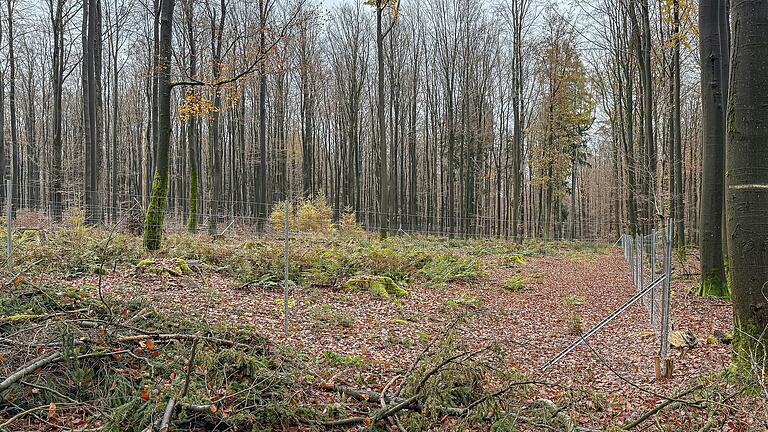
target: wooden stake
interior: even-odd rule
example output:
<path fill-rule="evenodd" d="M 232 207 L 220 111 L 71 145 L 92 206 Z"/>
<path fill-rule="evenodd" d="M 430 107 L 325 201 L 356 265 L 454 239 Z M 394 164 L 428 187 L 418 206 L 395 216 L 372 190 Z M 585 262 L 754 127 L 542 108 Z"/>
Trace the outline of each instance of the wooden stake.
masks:
<path fill-rule="evenodd" d="M 659 381 L 662 379 L 661 364 L 661 358 L 657 355 L 654 359 L 655 372 L 656 380 Z"/>
<path fill-rule="evenodd" d="M 673 359 L 671 358 L 666 358 L 665 361 L 665 378 L 670 379 L 672 378 L 673 370 Z"/>

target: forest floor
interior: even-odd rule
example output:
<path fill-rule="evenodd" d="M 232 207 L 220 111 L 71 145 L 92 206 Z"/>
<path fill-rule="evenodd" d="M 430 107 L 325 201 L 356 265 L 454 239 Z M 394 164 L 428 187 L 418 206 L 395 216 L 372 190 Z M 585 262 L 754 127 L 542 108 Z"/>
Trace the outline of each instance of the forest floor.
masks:
<path fill-rule="evenodd" d="M 161 315 L 180 316 L 212 325 L 245 328 L 277 345 L 291 348 L 286 355 L 302 359 L 306 382 L 294 389 L 294 401 L 324 414 L 330 420 L 362 412 L 363 408 L 327 389 L 344 386 L 379 393 L 403 384 L 426 353 L 443 343 L 474 353 L 492 347 L 496 355 L 488 367 L 525 377 L 526 391 L 515 396 L 520 404 L 541 400 L 552 400 L 573 424 L 603 430 L 624 426 L 658 406 L 678 400 L 673 396 L 706 383 L 709 393 L 696 402 L 673 404 L 641 425 L 659 430 L 696 430 L 717 425 L 717 430 L 761 430 L 760 416 L 753 416 L 753 408 L 766 410 L 765 400 L 748 408 L 736 404 L 702 404 L 713 397 L 743 401 L 744 394 L 727 396 L 734 386 L 721 377 L 729 368 L 731 349 L 712 335 L 730 332 L 732 310 L 728 301 L 698 298 L 688 293 L 696 279 L 676 275 L 672 292 L 672 322 L 675 329 L 691 331 L 699 340 L 693 349 L 673 352 L 674 372 L 671 379 L 656 381 L 653 360 L 657 349 L 647 310 L 639 303 L 631 307 L 545 373 L 538 368 L 633 295 L 635 291 L 620 249 L 592 243 L 557 243 L 516 246 L 501 241 L 487 242 L 397 239 L 385 242 L 312 238 L 291 244 L 291 292 L 289 304 L 290 332 L 283 333 L 283 296 L 280 278 L 281 241 L 257 239 L 248 243 L 223 241 L 221 246 L 180 240 L 160 254 L 115 261 L 101 276 L 80 270 L 67 274 L 66 286 L 88 287 L 91 297 L 98 298 L 94 287 L 102 286 L 105 298 L 135 301 L 154 306 Z M 384 298 L 346 287 L 347 273 L 360 274 L 363 268 L 367 273 L 393 276 L 408 292 L 400 298 Z M 450 416 L 436 416 L 409 423 L 407 429 L 452 430 L 456 429 L 531 430 L 553 429 L 552 425 L 519 424 L 506 428 L 498 421 L 492 426 L 469 425 Z M 36 275 L 35 284 L 61 283 L 61 268 Z M 135 252 L 130 245 L 121 247 L 120 254 Z M 507 375 L 492 375 L 490 381 L 506 379 Z M 425 259 L 426 266 L 413 263 Z M 462 400 L 447 398 L 446 403 Z"/>

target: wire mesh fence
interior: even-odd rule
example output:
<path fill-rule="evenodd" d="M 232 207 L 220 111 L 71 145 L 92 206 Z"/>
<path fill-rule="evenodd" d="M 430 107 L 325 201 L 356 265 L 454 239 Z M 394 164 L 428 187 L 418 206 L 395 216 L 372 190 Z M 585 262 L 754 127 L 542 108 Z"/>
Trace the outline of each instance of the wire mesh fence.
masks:
<path fill-rule="evenodd" d="M 672 222 L 670 219 L 662 236 L 654 230 L 648 235 L 635 235 L 623 234 L 615 244 L 621 243 L 631 279 L 636 289 L 635 294 L 603 319 L 539 368 L 543 371 L 548 370 L 614 319 L 630 308 L 633 304 L 640 302 L 649 312 L 650 324 L 654 331 L 655 340 L 658 350 L 655 362 L 657 379 L 671 377 L 672 365 L 668 358 L 670 322 L 670 287 L 672 267 Z M 658 248 L 660 239 L 662 248 Z"/>
<path fill-rule="evenodd" d="M 642 293 L 641 302 L 648 312 L 650 325 L 653 330 L 658 348 L 658 359 L 667 359 L 669 344 L 668 339 L 671 326 L 670 317 L 670 297 L 672 262 L 672 220 L 670 219 L 663 231 L 652 230 L 650 234 L 645 235 L 639 234 L 634 235 L 622 234 L 621 242 L 629 273 L 638 293 Z M 667 376 L 669 371 L 664 370 L 666 366 L 662 366 L 662 375 Z"/>

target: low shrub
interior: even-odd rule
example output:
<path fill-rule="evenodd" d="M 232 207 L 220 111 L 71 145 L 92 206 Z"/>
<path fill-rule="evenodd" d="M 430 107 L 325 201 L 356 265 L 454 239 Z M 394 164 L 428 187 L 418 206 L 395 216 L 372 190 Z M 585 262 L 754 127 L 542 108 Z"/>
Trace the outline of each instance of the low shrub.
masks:
<path fill-rule="evenodd" d="M 355 212 L 351 207 L 347 207 L 340 216 L 338 224 L 338 231 L 342 236 L 354 238 L 358 238 L 364 236 L 364 230 L 357 222 Z"/>
<path fill-rule="evenodd" d="M 359 367 L 364 364 L 364 360 L 362 357 L 355 355 L 348 355 L 337 353 L 333 351 L 325 351 L 323 354 L 323 358 L 330 364 L 334 366 L 342 366 Z"/>
<path fill-rule="evenodd" d="M 466 281 L 475 279 L 482 275 L 482 268 L 478 258 L 469 258 L 452 255 L 438 255 L 430 260 L 420 271 L 424 276 L 425 274 L 431 283 L 438 284 L 443 284 L 456 281 Z"/>
<path fill-rule="evenodd" d="M 288 203 L 289 221 L 289 230 L 294 231 L 298 230 L 301 231 L 315 233 L 330 233 L 336 231 L 332 223 L 333 211 L 323 195 L 319 195 L 312 199 L 305 199 L 301 201 L 296 205 L 292 203 Z M 285 207 L 286 203 L 283 201 L 274 205 L 270 218 L 270 224 L 273 229 L 279 232 L 283 231 L 285 227 Z"/>
<path fill-rule="evenodd" d="M 573 295 L 566 295 L 563 299 L 564 304 L 574 306 L 584 305 L 584 300 L 577 296 Z"/>
<path fill-rule="evenodd" d="M 582 317 L 580 313 L 574 311 L 569 313 L 566 317 L 564 321 L 565 325 L 565 330 L 567 334 L 574 335 L 581 335 L 583 332 L 583 326 Z"/>
<path fill-rule="evenodd" d="M 523 290 L 525 287 L 525 280 L 522 276 L 516 275 L 507 279 L 502 283 L 502 287 L 508 291 L 517 292 Z"/>
<path fill-rule="evenodd" d="M 109 233 L 97 228 L 92 228 L 79 224 L 71 226 L 63 226 L 49 232 L 44 238 L 39 235 L 30 235 L 27 231 L 14 235 L 14 253 L 16 261 L 20 265 L 33 265 L 35 269 L 60 272 L 69 278 L 97 272 L 101 267 L 108 268 L 120 263 L 126 263 L 138 259 L 143 253 L 140 239 L 119 233 Z"/>
<path fill-rule="evenodd" d="M 482 303 L 479 299 L 475 297 L 465 293 L 464 293 L 457 297 L 451 298 L 445 301 L 445 305 L 452 307 L 456 307 L 463 306 L 471 308 L 475 308 L 479 307 Z"/>

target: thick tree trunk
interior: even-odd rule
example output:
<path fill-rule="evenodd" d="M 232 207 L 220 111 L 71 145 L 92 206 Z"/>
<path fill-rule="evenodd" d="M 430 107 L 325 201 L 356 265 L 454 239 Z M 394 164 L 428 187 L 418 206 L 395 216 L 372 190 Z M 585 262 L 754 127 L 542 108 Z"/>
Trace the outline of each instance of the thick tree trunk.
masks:
<path fill-rule="evenodd" d="M 158 250 L 161 246 L 163 229 L 167 200 L 169 173 L 169 158 L 171 134 L 172 130 L 170 101 L 171 95 L 170 70 L 171 66 L 173 19 L 173 11 L 175 4 L 175 0 L 162 0 L 162 5 L 160 11 L 159 66 L 157 71 L 158 79 L 158 137 L 157 156 L 150 200 L 146 215 L 144 231 L 144 247 L 149 250 Z"/>
<path fill-rule="evenodd" d="M 669 169 L 674 173 L 671 177 L 670 191 L 673 198 L 673 202 L 675 221 L 675 237 L 674 241 L 676 249 L 683 255 L 685 251 L 685 225 L 684 221 L 685 211 L 683 203 L 683 179 L 682 174 L 683 170 L 681 126 L 681 103 L 680 50 L 680 7 L 679 0 L 674 0 L 673 8 L 674 22 L 674 32 L 673 69 L 673 100 L 672 123 L 672 165 Z"/>
<path fill-rule="evenodd" d="M 20 180 L 21 182 L 20 170 L 20 164 L 17 122 L 16 87 L 16 68 L 14 22 L 13 0 L 7 0 L 8 44 L 8 57 L 10 73 L 9 90 L 10 131 L 11 133 L 11 163 L 12 201 L 12 208 L 13 214 L 19 209 L 21 201 L 20 191 L 21 193 Z"/>
<path fill-rule="evenodd" d="M 651 31 L 649 19 L 649 12 L 648 0 L 640 0 L 641 4 L 642 36 L 639 62 L 642 91 L 643 109 L 643 125 L 644 153 L 645 157 L 643 169 L 644 174 L 644 214 L 646 219 L 643 224 L 647 235 L 654 223 L 656 205 L 655 200 L 656 167 L 657 161 L 655 136 L 653 126 L 654 117 L 653 82 L 651 60 Z"/>
<path fill-rule="evenodd" d="M 63 63 L 63 0 L 57 0 L 52 18 L 53 38 L 53 69 L 52 73 L 53 95 L 53 116 L 52 165 L 50 199 L 50 213 L 53 221 L 58 223 L 61 219 L 63 202 L 62 197 L 62 109 L 64 68 Z"/>
<path fill-rule="evenodd" d="M 768 346 L 768 302 L 766 293 L 768 277 L 768 226 L 765 222 L 768 215 L 768 133 L 765 108 L 768 104 L 768 70 L 765 63 L 768 53 L 768 0 L 754 0 L 734 2 L 731 10 L 734 30 L 731 57 L 731 76 L 729 93 L 726 174 L 728 193 L 726 203 L 730 284 L 734 307 L 734 361 L 746 368 L 751 367 L 758 372 L 764 371 Z"/>
<path fill-rule="evenodd" d="M 699 11 L 702 110 L 703 117 L 702 152 L 702 197 L 700 203 L 701 222 L 700 226 L 701 278 L 700 295 L 723 297 L 729 295 L 725 275 L 725 265 L 722 252 L 722 236 L 725 154 L 725 136 L 722 97 L 720 43 L 718 28 L 718 0 L 700 0 Z"/>

